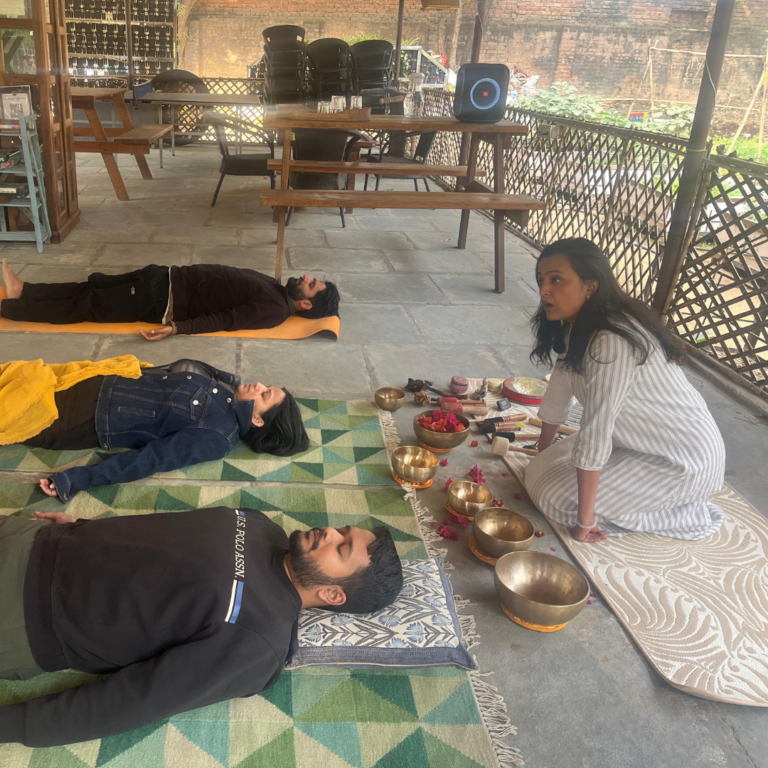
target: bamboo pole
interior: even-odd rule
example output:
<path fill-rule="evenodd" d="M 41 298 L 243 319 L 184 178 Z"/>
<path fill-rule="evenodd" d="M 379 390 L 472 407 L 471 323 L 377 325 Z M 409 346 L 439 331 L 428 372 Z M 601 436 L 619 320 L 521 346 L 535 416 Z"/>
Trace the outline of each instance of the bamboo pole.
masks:
<path fill-rule="evenodd" d="M 652 305 L 661 316 L 666 315 L 682 266 L 685 255 L 683 247 L 692 217 L 707 149 L 708 136 L 714 111 L 727 41 L 735 6 L 735 0 L 717 0 L 704 70 L 701 82 L 697 106 L 682 170 L 659 272 L 657 284 Z"/>
<path fill-rule="evenodd" d="M 764 137 L 766 114 L 768 103 L 768 44 L 766 47 L 766 62 L 763 75 L 763 95 L 758 139 L 757 162 L 762 162 L 762 149 Z"/>
<path fill-rule="evenodd" d="M 765 82 L 768 71 L 768 56 L 766 62 L 751 100 L 743 118 L 727 150 L 726 154 L 730 154 L 733 150 L 746 124 L 760 92 L 764 87 Z"/>
<path fill-rule="evenodd" d="M 399 89 L 399 80 L 401 68 L 402 46 L 404 11 L 405 0 L 399 0 L 398 11 L 397 31 L 394 76 L 394 87 Z"/>
<path fill-rule="evenodd" d="M 648 64 L 649 74 L 650 96 L 650 121 L 653 122 L 655 118 L 654 117 L 654 93 L 653 70 L 653 48 L 649 50 L 649 60 Z"/>
<path fill-rule="evenodd" d="M 463 12 L 463 0 L 459 0 L 459 5 L 455 13 L 452 34 L 448 65 L 451 68 L 456 71 L 458 70 L 457 62 L 458 50 L 458 41 Z"/>

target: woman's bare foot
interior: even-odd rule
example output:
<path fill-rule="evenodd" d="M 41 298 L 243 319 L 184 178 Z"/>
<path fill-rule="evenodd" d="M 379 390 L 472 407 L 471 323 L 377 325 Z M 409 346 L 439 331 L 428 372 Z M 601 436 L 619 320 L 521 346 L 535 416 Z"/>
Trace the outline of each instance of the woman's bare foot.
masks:
<path fill-rule="evenodd" d="M 9 299 L 17 299 L 21 298 L 24 283 L 14 274 L 8 265 L 7 259 L 2 259 L 2 266 L 3 276 L 5 284 L 7 297 Z"/>

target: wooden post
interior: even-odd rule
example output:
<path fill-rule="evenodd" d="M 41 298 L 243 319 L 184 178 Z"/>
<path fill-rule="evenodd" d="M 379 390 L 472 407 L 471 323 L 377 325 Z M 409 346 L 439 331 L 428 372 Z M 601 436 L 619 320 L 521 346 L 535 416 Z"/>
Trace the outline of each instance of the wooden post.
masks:
<path fill-rule="evenodd" d="M 462 18 L 463 12 L 463 0 L 459 0 L 459 5 L 455 13 L 449 55 L 448 66 L 454 70 L 458 69 L 457 63 L 458 53 L 458 41 Z"/>
<path fill-rule="evenodd" d="M 133 35 L 131 5 L 131 0 L 124 0 L 126 32 L 126 45 L 127 67 L 127 86 L 128 90 L 132 91 L 134 87 L 133 45 Z"/>
<path fill-rule="evenodd" d="M 399 80 L 401 68 L 402 46 L 403 27 L 404 15 L 404 8 L 405 0 L 399 0 L 397 29 L 395 58 L 394 81 L 394 87 L 399 88 Z"/>
<path fill-rule="evenodd" d="M 478 0 L 477 7 L 477 13 L 475 19 L 475 23 L 471 56 L 470 63 L 479 63 L 481 54 L 483 31 L 486 9 L 486 0 Z M 459 165 L 466 165 L 467 161 L 469 145 L 469 134 L 462 134 L 459 158 Z M 457 190 L 461 188 L 457 181 Z"/>
<path fill-rule="evenodd" d="M 709 131 L 716 103 L 717 89 L 719 84 L 728 36 L 735 6 L 735 0 L 718 0 L 716 7 L 695 114 L 671 219 L 661 263 L 657 285 L 652 305 L 662 316 L 666 314 L 680 273 L 685 255 L 683 248 L 693 212 L 698 185 L 704 162 Z"/>

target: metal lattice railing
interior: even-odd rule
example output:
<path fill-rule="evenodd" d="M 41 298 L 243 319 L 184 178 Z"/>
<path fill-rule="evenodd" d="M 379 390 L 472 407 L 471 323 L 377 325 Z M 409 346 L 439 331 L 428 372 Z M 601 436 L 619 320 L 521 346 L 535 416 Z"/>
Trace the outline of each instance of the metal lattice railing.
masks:
<path fill-rule="evenodd" d="M 611 260 L 618 281 L 632 295 L 650 305 L 654 295 L 687 144 L 679 138 L 559 118 L 510 108 L 505 117 L 528 126 L 528 135 L 513 138 L 504 158 L 506 192 L 531 195 L 545 201 L 545 209 L 533 213 L 524 229 L 508 224 L 509 229 L 540 247 L 561 237 L 582 236 L 598 242 Z M 693 215 L 697 220 L 667 316 L 670 327 L 699 352 L 723 365 L 768 398 L 768 167 L 722 156 L 707 159 L 699 187 L 703 200 Z M 459 164 L 460 136 L 442 132 L 434 141 L 430 163 Z M 430 91 L 425 98 L 426 115 L 452 114 L 452 95 L 443 91 Z M 485 171 L 484 184 L 494 185 L 491 145 L 481 142 L 477 164 Z M 559 126 L 558 138 L 549 138 L 549 125 Z M 440 179 L 449 188 L 457 179 Z"/>
<path fill-rule="evenodd" d="M 764 392 L 768 393 L 768 170 L 766 166 L 730 158 L 714 157 L 706 161 L 703 182 L 707 189 L 693 238 L 685 258 L 668 314 L 669 322 L 679 335 L 698 349 L 736 372 Z"/>
<path fill-rule="evenodd" d="M 546 201 L 545 209 L 532 213 L 528 222 L 522 229 L 510 224 L 509 229 L 540 246 L 563 237 L 583 236 L 598 242 L 611 259 L 616 276 L 623 288 L 638 299 L 649 302 L 653 294 L 685 149 L 685 141 L 676 138 L 558 118 L 509 108 L 505 118 L 527 125 L 529 132 L 514 139 L 504 158 L 506 193 L 527 194 Z M 439 163 L 458 164 L 460 139 L 456 134 L 438 134 L 430 160 Z M 451 95 L 442 91 L 432 91 L 426 95 L 426 114 L 452 114 Z M 484 183 L 492 187 L 495 182 L 491 144 L 481 143 L 478 155 L 478 166 L 485 171 Z M 548 138 L 551 124 L 559 128 L 558 138 Z M 443 182 L 452 186 L 456 180 L 445 178 Z"/>

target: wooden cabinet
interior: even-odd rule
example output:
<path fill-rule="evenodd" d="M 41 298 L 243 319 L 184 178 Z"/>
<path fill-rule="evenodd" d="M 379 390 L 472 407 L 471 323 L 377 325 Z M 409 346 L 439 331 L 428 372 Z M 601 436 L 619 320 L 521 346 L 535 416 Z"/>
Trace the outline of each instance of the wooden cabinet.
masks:
<path fill-rule="evenodd" d="M 45 174 L 45 183 L 52 242 L 61 242 L 81 218 L 78 202 L 68 59 L 66 23 L 63 0 L 1 0 L 5 17 L 0 18 L 0 85 L 30 85 L 33 104 L 39 115 L 38 124 L 41 139 Z"/>

